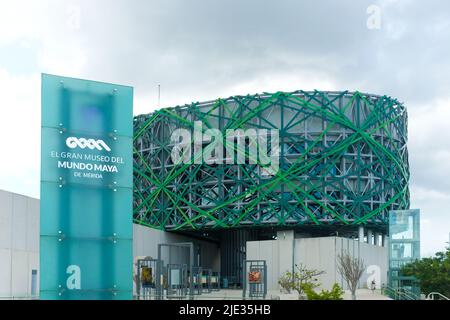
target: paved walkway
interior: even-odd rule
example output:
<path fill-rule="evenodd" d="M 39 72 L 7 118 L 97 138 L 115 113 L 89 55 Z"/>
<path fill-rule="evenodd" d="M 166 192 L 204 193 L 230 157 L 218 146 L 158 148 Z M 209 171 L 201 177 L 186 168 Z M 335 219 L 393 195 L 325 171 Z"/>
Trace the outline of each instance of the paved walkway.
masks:
<path fill-rule="evenodd" d="M 381 290 L 375 290 L 373 293 L 371 290 L 367 289 L 358 289 L 356 292 L 356 299 L 359 300 L 392 300 L 392 299 L 388 297 L 381 294 Z M 347 290 L 346 289 L 344 296 L 344 300 L 351 300 L 351 292 Z"/>
<path fill-rule="evenodd" d="M 242 300 L 242 290 L 223 289 L 219 291 L 214 291 L 210 293 L 204 293 L 201 295 L 195 297 L 194 299 L 199 300 Z M 380 290 L 373 291 L 366 289 L 358 289 L 356 293 L 357 300 L 393 300 L 381 294 Z M 285 294 L 280 293 L 280 291 L 269 291 L 267 295 L 266 299 L 287 300 L 298 300 L 298 296 L 297 293 Z M 351 300 L 351 293 L 347 290 L 344 295 L 344 300 Z"/>

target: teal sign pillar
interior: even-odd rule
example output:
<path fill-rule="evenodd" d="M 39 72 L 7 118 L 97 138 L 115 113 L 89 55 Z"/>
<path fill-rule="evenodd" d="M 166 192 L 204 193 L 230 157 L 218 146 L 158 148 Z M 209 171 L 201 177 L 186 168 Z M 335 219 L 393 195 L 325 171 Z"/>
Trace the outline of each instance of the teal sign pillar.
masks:
<path fill-rule="evenodd" d="M 40 299 L 132 299 L 132 274 L 132 184 L 133 88 L 124 86 L 42 74 L 41 186 L 40 239 Z"/>

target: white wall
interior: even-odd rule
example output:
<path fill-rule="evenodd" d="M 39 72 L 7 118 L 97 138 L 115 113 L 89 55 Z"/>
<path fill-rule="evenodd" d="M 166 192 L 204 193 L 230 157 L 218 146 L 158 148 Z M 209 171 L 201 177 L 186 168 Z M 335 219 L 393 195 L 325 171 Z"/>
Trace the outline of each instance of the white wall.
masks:
<path fill-rule="evenodd" d="M 284 272 L 281 272 L 282 268 L 280 268 L 279 261 L 279 257 L 280 251 L 279 242 L 275 240 L 269 240 L 265 241 L 255 241 L 247 242 L 247 253 L 246 260 L 266 260 L 267 266 L 267 285 L 269 289 L 274 289 L 278 288 L 278 277 Z"/>
<path fill-rule="evenodd" d="M 246 260 L 266 260 L 267 266 L 267 283 L 269 290 L 276 289 L 278 288 L 278 280 L 281 274 L 287 271 L 292 271 L 293 265 L 294 235 L 294 231 L 281 231 L 277 233 L 277 240 L 257 241 L 251 241 L 247 242 Z"/>
<path fill-rule="evenodd" d="M 378 287 L 387 282 L 388 254 L 388 248 L 359 242 L 351 239 L 337 237 L 305 238 L 295 239 L 294 241 L 283 238 L 281 238 L 280 231 L 277 236 L 278 240 L 258 241 L 247 242 L 247 260 L 266 260 L 268 268 L 268 290 L 279 290 L 278 279 L 285 271 L 292 271 L 292 264 L 303 264 L 309 269 L 318 269 L 326 272 L 318 278 L 322 285 L 318 289 L 331 289 L 332 285 L 337 283 L 347 290 L 347 285 L 338 272 L 336 259 L 338 254 L 347 252 L 354 257 L 362 258 L 367 268 L 360 281 L 360 288 L 366 287 L 366 282 L 368 278 L 374 271 L 379 273 L 379 280 L 375 281 Z M 291 245 L 287 245 L 286 241 L 291 241 Z M 371 271 L 370 275 L 367 271 Z"/>
<path fill-rule="evenodd" d="M 210 268 L 214 271 L 220 271 L 220 250 L 216 244 L 209 242 L 195 239 L 185 236 L 159 230 L 146 227 L 141 225 L 133 224 L 133 255 L 135 258 L 141 256 L 149 256 L 156 259 L 158 254 L 158 244 L 163 243 L 195 242 L 201 246 L 201 258 L 202 256 L 201 266 L 205 268 Z M 187 250 L 179 250 L 171 257 L 175 264 L 178 255 L 180 262 L 184 261 L 188 261 L 188 256 L 186 256 Z"/>
<path fill-rule="evenodd" d="M 335 237 L 326 237 L 322 238 L 313 238 L 295 239 L 295 258 L 297 264 L 303 264 L 308 269 L 316 269 L 325 271 L 325 273 L 319 277 L 319 280 L 322 285 L 321 288 L 330 289 L 335 282 L 341 283 L 337 280 L 336 265 L 336 258 Z"/>
<path fill-rule="evenodd" d="M 39 270 L 39 200 L 16 194 L 0 190 L 0 297 L 26 297 L 31 295 L 31 274 L 33 269 Z M 39 289 L 39 274 L 36 275 L 37 293 Z"/>

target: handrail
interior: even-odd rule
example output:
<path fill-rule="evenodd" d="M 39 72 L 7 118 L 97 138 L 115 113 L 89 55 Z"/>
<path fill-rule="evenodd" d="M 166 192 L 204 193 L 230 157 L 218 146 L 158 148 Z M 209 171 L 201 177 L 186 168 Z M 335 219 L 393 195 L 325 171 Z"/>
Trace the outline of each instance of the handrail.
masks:
<path fill-rule="evenodd" d="M 384 285 L 382 288 L 382 293 L 390 297 L 395 300 L 420 300 L 420 297 L 417 296 L 413 293 L 408 290 L 403 288 L 399 288 L 397 289 Z"/>
<path fill-rule="evenodd" d="M 14 296 L 0 296 L 0 300 L 38 300 L 39 298 L 39 296 L 31 296 L 23 295 L 25 296 L 16 295 Z"/>
<path fill-rule="evenodd" d="M 382 286 L 381 291 L 383 295 L 387 295 L 385 294 L 388 293 L 395 294 L 395 290 L 392 288 L 388 286 Z"/>
<path fill-rule="evenodd" d="M 441 298 L 443 299 L 441 300 L 450 300 L 450 298 L 449 298 L 442 294 L 438 292 L 432 292 L 428 294 L 426 300 L 435 300 L 435 298 L 433 297 L 437 296 Z"/>
<path fill-rule="evenodd" d="M 420 300 L 420 297 L 416 296 L 415 294 L 410 291 L 406 289 L 400 288 L 399 290 L 398 288 L 400 295 L 404 294 L 402 295 L 408 299 L 406 300 Z"/>

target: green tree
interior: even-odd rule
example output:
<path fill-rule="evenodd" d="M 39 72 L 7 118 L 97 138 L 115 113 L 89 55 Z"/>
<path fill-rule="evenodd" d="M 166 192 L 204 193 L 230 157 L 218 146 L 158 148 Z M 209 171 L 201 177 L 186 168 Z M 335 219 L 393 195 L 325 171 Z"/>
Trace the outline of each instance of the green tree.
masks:
<path fill-rule="evenodd" d="M 318 283 L 318 277 L 326 272 L 314 269 L 308 269 L 302 264 L 299 265 L 295 264 L 296 270 L 292 272 L 287 271 L 280 277 L 278 282 L 280 286 L 288 291 L 293 290 L 297 291 L 299 298 L 300 299 L 304 293 L 304 289 L 307 287 L 312 289 L 317 287 L 321 284 Z"/>
<path fill-rule="evenodd" d="M 439 252 L 435 254 L 435 257 L 428 258 L 424 258 L 408 264 L 403 267 L 400 274 L 407 276 L 415 276 L 419 281 L 422 293 L 427 295 L 432 292 L 438 292 L 450 298 L 450 247 L 444 252 Z"/>
<path fill-rule="evenodd" d="M 336 282 L 332 287 L 331 291 L 325 290 L 321 290 L 321 292 L 319 293 L 315 292 L 313 288 L 309 285 L 304 286 L 304 290 L 308 300 L 343 300 L 344 291 L 342 289 Z"/>
<path fill-rule="evenodd" d="M 281 288 L 287 291 L 287 293 L 291 293 L 292 285 L 292 273 L 290 272 L 285 272 L 285 273 L 281 275 L 281 276 L 278 280 L 278 284 L 279 284 Z"/>

